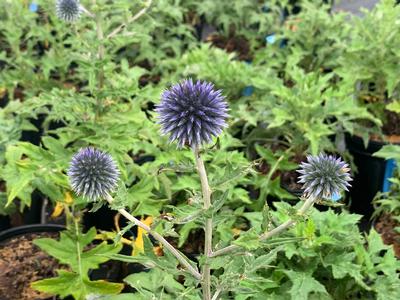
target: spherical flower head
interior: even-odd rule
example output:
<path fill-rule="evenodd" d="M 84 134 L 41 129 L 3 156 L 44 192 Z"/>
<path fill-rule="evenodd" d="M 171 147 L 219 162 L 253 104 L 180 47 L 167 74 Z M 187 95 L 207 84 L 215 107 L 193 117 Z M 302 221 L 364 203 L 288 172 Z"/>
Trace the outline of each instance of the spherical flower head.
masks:
<path fill-rule="evenodd" d="M 79 19 L 82 11 L 81 6 L 79 2 L 79 0 L 56 0 L 56 14 L 58 18 L 64 21 L 69 22 L 74 22 Z"/>
<path fill-rule="evenodd" d="M 303 184 L 304 196 L 308 198 L 319 199 L 330 199 L 338 195 L 343 190 L 348 191 L 348 187 L 352 185 L 348 182 L 352 180 L 350 176 L 350 170 L 347 163 L 346 163 L 339 158 L 321 153 L 316 156 L 307 156 L 307 162 L 302 162 L 300 165 L 300 169 L 296 171 L 301 174 L 298 182 Z"/>
<path fill-rule="evenodd" d="M 159 113 L 158 122 L 161 126 L 161 131 L 164 135 L 169 134 L 171 143 L 176 140 L 180 148 L 186 145 L 195 148 L 203 144 L 211 142 L 212 138 L 219 136 L 224 128 L 227 127 L 226 120 L 228 116 L 228 106 L 220 90 L 216 90 L 213 84 L 205 81 L 198 81 L 194 83 L 191 79 L 186 79 L 163 92 L 160 103 L 155 110 Z"/>
<path fill-rule="evenodd" d="M 106 153 L 91 147 L 84 148 L 74 155 L 70 163 L 70 166 L 67 173 L 68 174 L 71 186 L 77 195 L 81 195 L 91 201 L 95 201 L 100 198 L 104 198 L 107 194 L 114 190 L 117 185 L 119 177 L 119 171 L 117 166 L 112 157 Z"/>

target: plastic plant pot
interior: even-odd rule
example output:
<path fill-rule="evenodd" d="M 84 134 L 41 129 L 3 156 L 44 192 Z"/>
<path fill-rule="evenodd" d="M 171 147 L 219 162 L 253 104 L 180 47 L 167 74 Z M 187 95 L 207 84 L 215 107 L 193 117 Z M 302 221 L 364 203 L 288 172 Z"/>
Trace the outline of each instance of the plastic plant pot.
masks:
<path fill-rule="evenodd" d="M 0 232 L 9 228 L 10 228 L 10 221 L 9 216 L 0 215 Z"/>
<path fill-rule="evenodd" d="M 0 266 L 2 271 L 0 274 L 0 299 L 4 300 L 23 299 L 48 299 L 48 296 L 35 290 L 31 287 L 31 283 L 43 279 L 50 278 L 56 276 L 56 271 L 60 265 L 58 261 L 47 254 L 34 245 L 34 240 L 38 238 L 55 238 L 61 230 L 65 230 L 64 226 L 56 225 L 39 224 L 37 225 L 26 225 L 6 230 L 0 233 Z"/>
<path fill-rule="evenodd" d="M 352 212 L 364 215 L 364 219 L 369 219 L 374 211 L 372 201 L 377 193 L 378 192 L 388 191 L 390 187 L 390 182 L 389 180 L 393 175 L 395 164 L 393 160 L 387 160 L 372 156 L 376 152 L 382 148 L 386 143 L 383 142 L 370 140 L 366 149 L 361 138 L 357 136 L 346 136 L 346 144 L 348 149 L 353 156 L 356 167 L 357 165 L 358 173 L 354 174 L 354 180 L 350 191 L 351 203 L 350 209 Z"/>
<path fill-rule="evenodd" d="M 32 225 L 26 225 L 20 226 L 5 230 L 1 232 L 0 233 L 0 243 L 2 243 L 7 240 L 14 237 L 30 233 L 36 233 L 55 232 L 59 232 L 66 229 L 65 226 L 56 224 L 34 224 Z"/>

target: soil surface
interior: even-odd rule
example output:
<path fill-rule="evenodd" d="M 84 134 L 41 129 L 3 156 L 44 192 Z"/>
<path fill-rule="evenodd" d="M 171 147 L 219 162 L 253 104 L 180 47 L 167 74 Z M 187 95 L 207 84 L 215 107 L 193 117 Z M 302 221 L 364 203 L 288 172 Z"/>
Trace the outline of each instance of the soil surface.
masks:
<path fill-rule="evenodd" d="M 252 58 L 250 52 L 250 45 L 247 39 L 243 36 L 235 36 L 227 37 L 214 33 L 207 37 L 207 41 L 212 43 L 213 46 L 223 49 L 229 53 L 233 52 L 237 53 L 239 60 L 250 61 Z"/>
<path fill-rule="evenodd" d="M 387 214 L 381 216 L 378 220 L 375 225 L 376 230 L 380 233 L 385 244 L 390 245 L 392 245 L 395 253 L 396 257 L 400 259 L 400 233 L 397 233 L 395 230 L 396 227 L 400 226 L 400 224 L 391 218 L 391 216 Z"/>
<path fill-rule="evenodd" d="M 55 270 L 60 268 L 58 262 L 34 245 L 32 241 L 37 238 L 50 237 L 54 238 L 58 236 L 58 233 L 31 233 L 12 238 L 0 244 L 0 300 L 36 300 L 49 299 L 50 296 L 33 290 L 29 285 L 33 282 L 42 279 L 56 276 Z"/>
<path fill-rule="evenodd" d="M 400 114 L 390 111 L 385 110 L 385 113 L 386 121 L 382 128 L 383 133 L 387 136 L 396 136 L 394 135 L 400 136 Z"/>

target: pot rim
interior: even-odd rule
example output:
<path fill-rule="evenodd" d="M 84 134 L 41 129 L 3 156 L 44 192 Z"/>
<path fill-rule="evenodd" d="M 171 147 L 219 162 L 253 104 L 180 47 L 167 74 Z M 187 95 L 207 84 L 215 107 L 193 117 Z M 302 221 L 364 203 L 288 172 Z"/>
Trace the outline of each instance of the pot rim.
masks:
<path fill-rule="evenodd" d="M 56 232 L 59 232 L 66 229 L 67 228 L 63 225 L 55 224 L 32 224 L 28 225 L 24 225 L 16 227 L 11 228 L 0 232 L 0 243 L 2 243 L 11 238 L 14 237 L 25 234 L 30 233 Z"/>

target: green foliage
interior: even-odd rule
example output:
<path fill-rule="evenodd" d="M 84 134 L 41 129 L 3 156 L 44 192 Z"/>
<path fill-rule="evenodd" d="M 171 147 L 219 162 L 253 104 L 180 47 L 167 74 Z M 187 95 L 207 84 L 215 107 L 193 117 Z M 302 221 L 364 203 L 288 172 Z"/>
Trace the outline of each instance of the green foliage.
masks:
<path fill-rule="evenodd" d="M 196 18 L 204 17 L 205 23 L 212 26 L 220 33 L 226 36 L 234 32 L 238 35 L 243 35 L 255 45 L 261 45 L 264 41 L 264 37 L 268 32 L 277 28 L 280 23 L 281 7 L 287 3 L 287 1 L 279 1 L 273 0 L 266 3 L 251 0 L 235 1 L 233 2 L 228 0 L 214 1 L 210 0 L 198 1 L 188 0 L 183 3 L 191 10 L 196 12 Z"/>
<path fill-rule="evenodd" d="M 363 299 L 396 299 L 399 295 L 398 289 L 399 279 L 398 271 L 400 266 L 399 262 L 395 259 L 393 251 L 390 247 L 384 245 L 380 237 L 373 229 L 365 240 L 360 234 L 356 224 L 361 216 L 344 213 L 336 214 L 332 211 L 322 212 L 313 209 L 308 222 L 302 222 L 283 236 L 295 238 L 303 238 L 303 241 L 287 243 L 283 248 L 278 246 L 272 260 L 268 261 L 269 268 L 262 273 L 264 280 L 271 282 L 259 285 L 245 296 L 241 294 L 237 299 L 258 299 L 261 295 L 275 299 L 352 299 L 357 295 Z M 273 219 L 282 221 L 287 219 L 288 204 L 279 203 L 277 212 L 272 212 Z M 219 258 L 220 259 L 239 260 L 238 256 Z M 382 289 L 382 285 L 386 285 L 388 289 Z M 253 217 L 253 222 L 258 219 Z M 256 252 L 256 256 L 261 253 Z"/>
<path fill-rule="evenodd" d="M 390 97 L 393 95 L 398 87 L 399 82 L 395 67 L 399 54 L 394 45 L 398 43 L 400 36 L 400 30 L 392 24 L 398 20 L 400 9 L 393 0 L 383 0 L 370 12 L 366 12 L 365 17 L 354 20 L 355 26 L 345 54 L 345 61 L 343 65 L 345 73 L 345 79 L 354 82 L 361 81 L 362 85 L 361 93 L 366 91 L 364 89 L 369 88 L 364 83 L 376 83 L 376 96 L 382 96 L 387 91 Z"/>
<path fill-rule="evenodd" d="M 395 169 L 394 177 L 387 179 L 391 182 L 390 191 L 383 193 L 378 193 L 374 200 L 374 206 L 375 208 L 373 216 L 377 219 L 380 217 L 386 218 L 390 218 L 396 222 L 400 222 L 400 175 L 398 167 Z M 395 159 L 397 166 L 400 166 L 400 146 L 396 145 L 386 145 L 372 155 L 386 159 Z M 398 225 L 395 231 L 399 232 L 400 228 Z"/>
<path fill-rule="evenodd" d="M 7 183 L 7 206 L 17 197 L 21 200 L 23 205 L 30 205 L 31 199 L 31 194 L 36 188 L 53 201 L 59 201 L 63 200 L 65 191 L 69 189 L 67 179 L 63 171 L 67 167 L 69 160 L 70 152 L 63 147 L 59 140 L 46 136 L 43 140 L 43 144 L 47 149 L 42 148 L 26 142 L 20 142 L 7 148 L 5 155 L 7 163 L 3 170 L 0 173 Z"/>
<path fill-rule="evenodd" d="M 348 89 L 333 87 L 330 82 L 332 75 L 330 74 L 321 76 L 317 73 L 306 73 L 300 68 L 294 67 L 289 69 L 287 74 L 290 79 L 290 85 L 286 84 L 284 80 L 276 80 L 271 83 L 270 88 L 270 93 L 264 96 L 262 100 L 254 104 L 255 110 L 263 113 L 263 119 L 267 124 L 268 128 L 276 128 L 294 150 L 295 153 L 302 153 L 308 151 L 315 155 L 321 151 L 334 151 L 335 147 L 329 139 L 329 135 L 340 134 L 340 130 L 344 130 L 348 132 L 353 133 L 356 120 L 368 119 L 379 123 L 379 120 L 374 119 L 365 108 L 359 107 L 352 98 Z"/>
<path fill-rule="evenodd" d="M 32 125 L 26 118 L 20 116 L 14 116 L 13 112 L 22 108 L 22 104 L 17 102 L 13 102 L 4 108 L 0 108 L 0 164 L 3 164 L 5 159 L 4 155 L 6 150 L 8 146 L 13 144 L 17 142 L 21 138 L 23 130 L 30 131 L 37 131 L 37 128 Z"/>
<path fill-rule="evenodd" d="M 400 13 L 400 7 L 396 5 L 394 0 L 382 0 L 371 12 L 365 12 L 364 18 L 354 18 L 354 26 L 345 52 L 343 56 L 342 67 L 338 72 L 346 84 L 352 85 L 356 96 L 369 107 L 375 116 L 385 121 L 384 109 L 387 104 L 396 99 L 400 86 L 400 82 L 397 73 L 397 64 L 400 53 L 395 45 L 399 44 L 400 38 L 400 31 L 398 27 L 392 25 L 399 19 Z M 393 104 L 388 108 L 393 107 Z"/>
<path fill-rule="evenodd" d="M 132 274 L 124 279 L 125 282 L 136 289 L 139 295 L 145 299 L 159 298 L 172 299 L 177 297 L 179 299 L 199 299 L 198 293 L 191 285 L 193 281 L 190 276 L 185 277 L 185 283 L 184 285 L 177 281 L 178 276 L 186 275 L 188 274 L 178 269 L 176 259 L 167 250 L 162 258 L 157 256 L 153 253 L 153 247 L 152 243 L 148 237 L 144 235 L 143 239 L 144 243 L 144 253 L 137 256 L 129 256 L 118 254 L 107 254 L 102 256 L 109 258 L 126 262 L 136 263 L 140 263 L 151 269 L 148 271 L 136 274 Z"/>
<path fill-rule="evenodd" d="M 184 286 L 182 285 L 174 279 L 174 276 L 166 272 L 164 272 L 159 269 L 152 269 L 148 272 L 144 272 L 130 275 L 123 280 L 134 288 L 143 296 L 150 298 L 155 296 L 159 296 L 165 299 L 175 299 L 179 295 L 185 290 Z M 164 296 L 162 295 L 167 294 Z"/>
<path fill-rule="evenodd" d="M 321 283 L 314 279 L 312 275 L 308 273 L 302 272 L 297 272 L 289 270 L 290 271 L 285 271 L 285 276 L 286 274 L 292 283 L 292 286 L 289 292 L 291 299 L 298 299 L 305 300 L 309 299 L 309 294 L 319 294 L 321 298 L 322 298 L 328 294 L 325 288 Z"/>
<path fill-rule="evenodd" d="M 251 229 L 234 240 L 234 244 L 243 246 L 241 253 L 212 258 L 210 262 L 216 282 L 214 287 L 220 291 L 223 299 L 225 295 L 235 295 L 235 299 L 260 299 L 265 296 L 274 299 L 353 299 L 357 294 L 364 299 L 395 299 L 399 296 L 398 292 L 400 263 L 396 260 L 392 249 L 384 245 L 379 235 L 373 229 L 365 239 L 360 233 L 357 226 L 360 216 L 343 213 L 337 214 L 330 210 L 323 212 L 313 209 L 308 220 L 298 224 L 281 237 L 268 240 L 260 244 L 258 238 L 263 220 L 262 212 L 245 212 L 237 210 L 233 213 L 238 217 L 247 219 L 251 224 Z M 179 271 L 172 271 L 168 274 L 164 273 L 177 263 L 167 251 L 162 258 L 153 255 L 151 242 L 145 238 L 145 252 L 138 257 L 119 255 L 107 255 L 107 257 L 128 262 L 139 262 L 151 269 L 150 273 L 142 273 L 129 276 L 125 281 L 138 288 L 142 296 L 161 295 L 167 299 L 171 296 L 180 297 L 184 295 L 195 297 L 195 293 L 188 287 L 183 293 L 184 287 L 175 282 L 178 275 L 185 275 L 185 285 L 190 285 L 191 277 Z M 289 204 L 279 203 L 276 211 L 270 211 L 271 221 L 275 224 L 288 220 L 292 209 Z M 163 285 L 149 285 L 143 276 L 161 278 L 156 282 L 163 282 Z"/>
<path fill-rule="evenodd" d="M 25 1 L 6 1 L 0 3 L 0 95 L 6 106 L 0 110 L 0 214 L 7 214 L 30 205 L 32 193 L 37 190 L 53 203 L 66 201 L 65 194 L 71 192 L 65 172 L 73 152 L 89 145 L 110 152 L 122 172 L 112 209 L 126 208 L 134 216 L 153 216 L 152 229 L 174 241 L 182 251 L 201 235 L 206 217 L 213 217 L 213 245 L 218 249 L 233 244 L 242 247 L 238 253 L 210 258 L 193 252 L 201 266 L 208 262 L 212 270 L 212 291 L 218 291 L 223 299 L 350 299 L 357 296 L 367 299 L 398 299 L 398 263 L 374 230 L 364 239 L 356 226 L 359 216 L 342 213 L 312 211 L 310 218 L 296 217 L 297 225 L 281 236 L 263 241 L 258 236 L 295 216 L 295 208 L 282 202 L 276 205 L 277 211 L 264 205 L 268 196 L 284 199 L 294 198 L 281 188 L 277 174 L 297 168 L 292 158 L 321 151 L 337 152 L 331 136 L 359 132 L 361 122 L 381 123 L 379 113 L 372 116 L 358 100 L 372 81 L 377 84 L 376 95 L 382 95 L 384 89 L 393 100 L 398 93 L 397 58 L 398 31 L 396 27 L 398 11 L 390 0 L 386 0 L 364 19 L 354 19 L 355 30 L 342 14 L 330 14 L 320 1 L 302 1 L 303 9 L 299 15 L 290 17 L 282 24 L 282 8 L 291 6 L 288 1 L 170 0 L 152 1 L 146 12 L 134 22 L 128 21 L 150 1 L 80 1 L 96 18 L 83 14 L 79 22 L 68 24 L 56 19 L 53 0 L 37 0 L 41 10 L 36 14 L 29 11 Z M 95 228 L 84 234 L 75 228 L 61 234 L 60 240 L 40 239 L 35 243 L 67 267 L 58 271 L 58 276 L 34 283 L 35 288 L 64 298 L 71 294 L 77 300 L 92 296 L 110 300 L 137 299 L 201 299 L 198 283 L 179 264 L 166 248 L 162 257 L 153 253 L 154 241 L 144 235 L 144 252 L 134 256 L 119 255 L 123 233 L 132 228 L 132 223 L 116 237 L 116 244 L 94 244 Z M 153 110 L 164 88 L 184 77 L 209 80 L 222 90 L 230 105 L 230 128 L 202 154 L 209 174 L 213 207 L 203 210 L 199 183 L 192 152 L 188 149 L 178 150 L 159 134 Z M 127 277 L 124 282 L 138 291 L 132 294 L 110 295 L 121 292 L 122 284 L 90 280 L 88 272 L 109 259 L 143 264 L 148 270 Z M 200 42 L 199 28 L 206 24 L 215 28 L 216 33 L 226 38 L 244 37 L 249 42 L 251 63 L 239 60 L 237 54 Z M 41 136 L 36 145 L 20 140 L 23 131 L 39 131 Z M 398 149 L 388 145 L 376 155 L 398 158 Z M 87 203 L 75 196 L 72 206 L 85 210 Z M 384 104 L 387 109 L 398 113 L 398 100 Z M 265 45 L 265 35 L 276 34 L 277 42 Z M 243 97 L 243 88 L 253 87 L 252 95 Z M 399 197 L 395 189 L 385 203 Z M 391 202 L 390 212 L 399 208 Z M 270 168 L 266 171 L 262 169 L 263 163 Z"/>
<path fill-rule="evenodd" d="M 394 159 L 398 162 L 400 162 L 400 146 L 398 145 L 385 145 L 378 151 L 373 154 L 373 156 L 374 156 L 386 159 Z"/>
<path fill-rule="evenodd" d="M 286 69 L 292 62 L 300 67 L 306 72 L 329 72 L 336 69 L 339 65 L 339 61 L 346 47 L 346 41 L 349 39 L 351 26 L 348 20 L 349 16 L 344 13 L 330 13 L 330 7 L 319 0 L 301 1 L 301 10 L 299 14 L 293 15 L 289 15 L 285 21 L 284 26 L 280 26 L 275 33 L 276 38 L 276 42 L 264 49 L 260 49 L 256 54 L 256 60 L 260 61 L 280 70 Z M 295 63 L 291 60 L 295 58 Z M 269 50 L 268 47 L 273 49 Z"/>
<path fill-rule="evenodd" d="M 195 77 L 199 79 L 207 80 L 214 83 L 228 93 L 227 96 L 234 99 L 240 97 L 242 91 L 250 82 L 251 78 L 255 75 L 253 70 L 249 64 L 243 61 L 237 61 L 235 53 L 228 53 L 221 49 L 213 47 L 207 44 L 204 44 L 200 47 L 194 49 L 184 54 L 179 61 L 173 60 L 167 63 L 167 66 L 174 69 L 178 78 L 185 77 Z"/>
<path fill-rule="evenodd" d="M 58 295 L 62 298 L 72 295 L 77 300 L 86 300 L 88 295 L 116 294 L 122 291 L 123 285 L 118 283 L 111 283 L 103 280 L 91 281 L 89 277 L 89 271 L 96 268 L 102 263 L 108 260 L 105 256 L 120 252 L 121 245 L 108 244 L 103 242 L 95 246 L 92 244 L 95 238 L 96 233 L 96 229 L 92 228 L 86 233 L 81 233 L 77 227 L 68 231 L 61 232 L 59 241 L 49 238 L 43 238 L 35 240 L 34 243 L 50 255 L 56 258 L 62 264 L 68 266 L 68 269 L 59 269 L 57 277 L 36 281 L 31 285 L 37 290 L 48 293 Z"/>
<path fill-rule="evenodd" d="M 16 208 L 16 206 L 12 204 L 7 206 L 7 197 L 6 193 L 2 192 L 0 192 L 0 217 L 10 215 L 15 212 Z"/>

